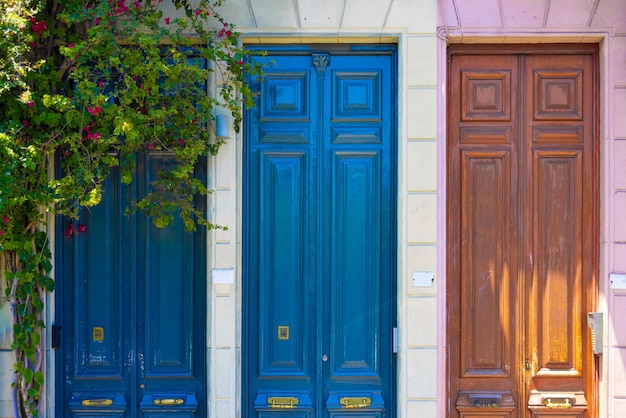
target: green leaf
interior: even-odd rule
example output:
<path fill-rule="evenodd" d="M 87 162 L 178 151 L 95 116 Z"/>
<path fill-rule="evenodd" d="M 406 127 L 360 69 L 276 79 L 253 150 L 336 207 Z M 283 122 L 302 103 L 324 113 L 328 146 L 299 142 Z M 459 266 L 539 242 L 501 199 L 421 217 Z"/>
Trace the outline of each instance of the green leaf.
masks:
<path fill-rule="evenodd" d="M 30 384 L 33 380 L 34 376 L 34 374 L 33 370 L 29 368 L 25 368 L 22 376 L 26 384 Z"/>

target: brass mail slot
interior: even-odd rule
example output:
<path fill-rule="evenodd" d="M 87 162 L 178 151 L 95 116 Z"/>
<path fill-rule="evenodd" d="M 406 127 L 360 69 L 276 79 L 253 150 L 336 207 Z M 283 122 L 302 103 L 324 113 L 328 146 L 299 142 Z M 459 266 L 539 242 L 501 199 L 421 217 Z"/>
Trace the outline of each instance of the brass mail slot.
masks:
<path fill-rule="evenodd" d="M 84 399 L 86 400 L 82 400 L 81 404 L 84 406 L 108 406 L 113 404 L 113 400 L 111 399 Z"/>
<path fill-rule="evenodd" d="M 365 408 L 371 406 L 371 398 L 367 397 L 341 397 L 340 400 L 340 405 L 344 408 Z"/>
<path fill-rule="evenodd" d="M 184 403 L 184 399 L 179 398 L 173 399 L 169 398 L 166 398 L 162 399 L 154 399 L 153 402 L 154 405 L 180 405 Z"/>
<path fill-rule="evenodd" d="M 296 408 L 299 403 L 299 399 L 296 397 L 269 397 L 267 400 L 268 407 L 273 408 Z"/>
<path fill-rule="evenodd" d="M 545 398 L 543 401 L 544 405 L 549 408 L 568 408 L 572 407 L 574 403 L 573 399 L 572 399 L 568 397 L 563 397 L 561 398 Z"/>

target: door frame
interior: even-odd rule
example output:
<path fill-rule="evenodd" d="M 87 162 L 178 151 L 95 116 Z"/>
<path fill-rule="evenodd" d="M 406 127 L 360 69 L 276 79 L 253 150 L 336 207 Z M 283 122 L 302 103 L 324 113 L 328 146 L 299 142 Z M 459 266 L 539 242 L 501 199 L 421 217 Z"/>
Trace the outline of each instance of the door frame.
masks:
<path fill-rule="evenodd" d="M 600 45 L 596 43 L 561 43 L 527 44 L 520 36 L 519 43 L 503 44 L 490 43 L 495 39 L 485 37 L 485 43 L 470 44 L 452 43 L 448 45 L 444 44 L 440 49 L 440 60 L 445 59 L 445 64 L 440 61 L 444 72 L 443 79 L 439 81 L 445 88 L 443 105 L 438 108 L 446 117 L 440 119 L 439 125 L 445 131 L 445 146 L 438 152 L 444 167 L 441 171 L 440 184 L 445 191 L 440 198 L 446 215 L 443 227 L 445 232 L 441 235 L 446 245 L 442 249 L 443 258 L 441 264 L 445 272 L 445 283 L 443 287 L 445 298 L 441 313 L 443 320 L 439 322 L 445 332 L 440 338 L 439 345 L 443 353 L 438 357 L 442 364 L 444 380 L 439 392 L 442 396 L 440 400 L 438 411 L 448 416 L 455 407 L 456 400 L 450 398 L 451 394 L 450 351 L 450 314 L 451 288 L 450 267 L 451 263 L 450 244 L 453 238 L 450 234 L 449 173 L 450 150 L 448 145 L 450 136 L 450 102 L 456 98 L 451 95 L 450 58 L 452 54 L 470 54 L 475 55 L 498 54 L 527 54 L 548 55 L 583 54 L 592 56 L 592 73 L 593 107 L 591 118 L 593 136 L 592 165 L 593 176 L 591 193 L 593 197 L 592 211 L 594 244 L 590 253 L 582 256 L 590 256 L 593 272 L 583 298 L 585 305 L 582 312 L 596 311 L 602 304 L 600 297 L 600 271 L 601 175 L 600 155 L 603 149 L 600 133 L 601 122 L 600 115 L 601 99 L 600 80 L 603 75 L 600 70 Z M 600 392 L 601 388 L 600 375 L 602 371 L 602 359 L 592 353 L 589 333 L 583 328 L 583 344 L 585 348 L 583 364 L 583 371 L 590 375 L 585 390 L 588 405 L 587 414 L 597 416 L 601 406 Z M 519 384 L 524 403 L 528 402 L 528 388 L 523 385 L 523 374 L 520 374 Z M 515 348 L 519 358 L 514 359 L 514 363 L 521 364 L 524 360 L 521 356 L 524 350 Z M 518 344 L 526 344 L 522 337 Z M 516 308 L 522 316 L 526 313 Z M 524 327 L 524 335 L 529 331 Z M 519 324 L 515 329 L 521 329 Z M 518 323 L 523 320 L 520 316 Z M 588 366 L 591 370 L 584 369 Z"/>
<path fill-rule="evenodd" d="M 373 56 L 383 54 L 391 56 L 391 66 L 392 76 L 391 89 L 395 98 L 392 111 L 393 117 L 390 123 L 391 135 L 391 195 L 393 199 L 390 210 L 394 219 L 392 223 L 394 227 L 390 232 L 392 253 L 390 258 L 391 286 L 389 302 L 392 321 L 390 328 L 392 340 L 390 344 L 394 344 L 399 321 L 398 302 L 400 295 L 398 281 L 401 274 L 398 270 L 400 250 L 399 251 L 398 233 L 400 221 L 399 206 L 399 184 L 401 175 L 399 171 L 399 151 L 401 144 L 399 121 L 399 103 L 401 96 L 399 66 L 399 48 L 397 43 L 337 43 L 330 44 L 322 43 L 303 44 L 299 43 L 258 43 L 248 44 L 247 49 L 267 51 L 269 56 L 276 54 L 309 55 L 318 51 L 328 52 L 332 57 L 333 53 L 349 52 Z M 241 239 L 242 245 L 240 262 L 242 267 L 241 280 L 241 346 L 241 364 L 238 369 L 239 385 L 238 407 L 243 416 L 247 416 L 246 402 L 249 397 L 249 352 L 246 348 L 249 338 L 246 328 L 250 315 L 250 307 L 248 301 L 250 297 L 248 284 L 249 278 L 247 263 L 248 221 L 249 208 L 247 204 L 249 191 L 248 181 L 249 173 L 245 162 L 246 154 L 245 150 L 249 126 L 247 112 L 243 119 L 242 140 L 240 159 L 242 164 L 241 177 Z M 388 418 L 395 418 L 398 411 L 399 361 L 396 351 L 391 354 L 392 369 L 390 373 L 389 385 L 392 397 L 385 415 Z M 323 401 L 317 403 L 323 406 Z"/>

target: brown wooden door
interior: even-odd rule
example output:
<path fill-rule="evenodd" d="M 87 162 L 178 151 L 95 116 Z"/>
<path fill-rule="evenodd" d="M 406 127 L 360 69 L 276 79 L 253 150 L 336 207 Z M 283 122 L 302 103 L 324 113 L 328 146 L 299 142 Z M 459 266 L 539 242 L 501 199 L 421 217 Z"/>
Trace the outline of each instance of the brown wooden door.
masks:
<path fill-rule="evenodd" d="M 513 46 L 498 48 L 457 46 L 449 50 L 448 232 L 448 350 L 449 416 L 466 418 L 491 417 L 532 418 L 595 417 L 596 370 L 585 316 L 595 308 L 598 264 L 598 168 L 596 48 L 560 46 L 529 49 Z"/>

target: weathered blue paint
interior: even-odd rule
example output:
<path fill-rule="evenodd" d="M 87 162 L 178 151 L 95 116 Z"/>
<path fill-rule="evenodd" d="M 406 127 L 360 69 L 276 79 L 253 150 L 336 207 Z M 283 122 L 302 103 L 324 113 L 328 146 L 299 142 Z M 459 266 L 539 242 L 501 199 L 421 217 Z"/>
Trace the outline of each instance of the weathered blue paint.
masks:
<path fill-rule="evenodd" d="M 205 232 L 187 233 L 178 218 L 166 229 L 156 228 L 149 218 L 141 214 L 123 215 L 129 203 L 146 194 L 157 169 L 165 169 L 173 162 L 171 154 L 154 154 L 139 157 L 136 181 L 129 187 L 121 186 L 118 169 L 113 171 L 101 204 L 82 213 L 80 222 L 87 226 L 87 231 L 69 236 L 63 234 L 69 220 L 59 218 L 58 271 L 57 324 L 62 323 L 61 346 L 57 349 L 58 383 L 57 416 L 94 417 L 206 417 L 205 358 L 206 293 Z M 197 175 L 204 177 L 203 168 Z"/>
<path fill-rule="evenodd" d="M 306 48 L 274 49 L 262 60 L 269 64 L 262 81 L 250 80 L 260 92 L 256 107 L 248 111 L 245 129 L 244 158 L 244 366 L 242 409 L 246 417 L 329 417 L 334 416 L 391 417 L 395 415 L 395 361 L 392 351 L 392 328 L 395 322 L 396 139 L 396 79 L 395 52 L 392 47 L 312 51 Z M 367 397 L 372 400 L 371 406 L 360 408 L 341 408 L 341 398 Z M 290 408 L 272 408 L 271 402 Z"/>

